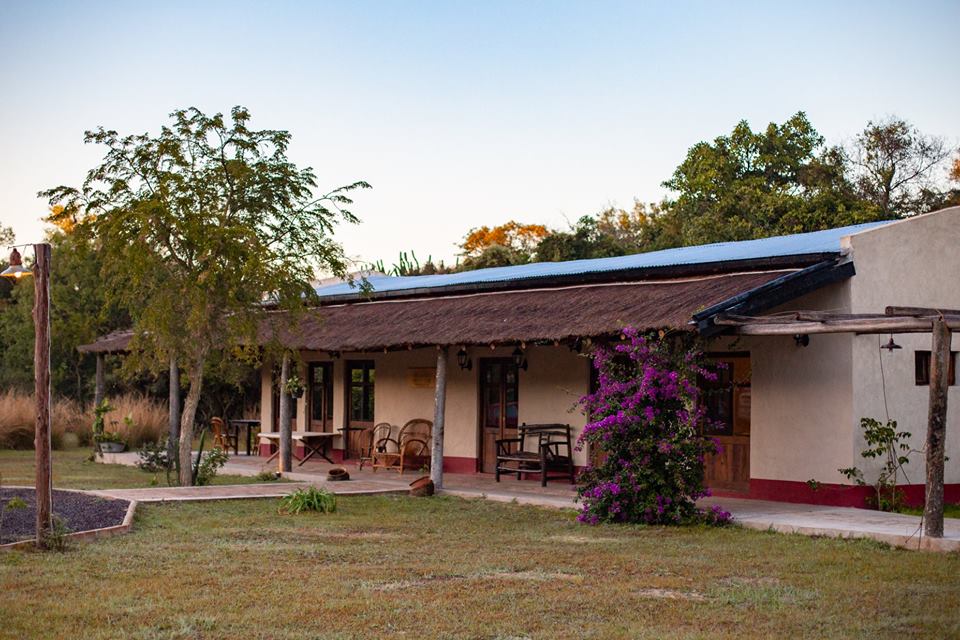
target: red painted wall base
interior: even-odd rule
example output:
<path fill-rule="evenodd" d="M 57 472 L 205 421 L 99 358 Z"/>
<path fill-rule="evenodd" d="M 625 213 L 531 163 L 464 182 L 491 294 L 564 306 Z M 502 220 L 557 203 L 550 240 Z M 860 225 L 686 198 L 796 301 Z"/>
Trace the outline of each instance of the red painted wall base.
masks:
<path fill-rule="evenodd" d="M 874 494 L 871 487 L 823 483 L 813 488 L 807 482 L 760 479 L 750 479 L 749 492 L 739 492 L 719 490 L 713 490 L 713 496 L 732 497 L 834 506 L 870 508 L 870 499 Z M 923 505 L 925 486 L 918 484 L 902 485 L 898 488 L 903 492 L 906 504 L 914 507 Z M 946 484 L 945 489 L 945 501 L 949 503 L 960 503 L 960 484 Z"/>

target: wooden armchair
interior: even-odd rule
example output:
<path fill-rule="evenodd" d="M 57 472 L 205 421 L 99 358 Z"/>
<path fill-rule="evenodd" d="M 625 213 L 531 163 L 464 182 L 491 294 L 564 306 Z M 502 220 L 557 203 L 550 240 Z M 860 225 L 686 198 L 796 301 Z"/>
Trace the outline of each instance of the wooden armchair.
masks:
<path fill-rule="evenodd" d="M 570 425 L 561 424 L 541 424 L 531 425 L 523 424 L 518 429 L 518 437 L 501 439 L 496 439 L 497 456 L 495 479 L 499 482 L 501 473 L 516 473 L 518 481 L 524 474 L 539 473 L 542 486 L 546 486 L 549 478 L 568 478 L 571 484 L 575 484 L 575 472 L 572 457 L 572 437 Z M 529 450 L 528 442 L 536 442 L 534 450 Z"/>
<path fill-rule="evenodd" d="M 222 418 L 214 416 L 211 420 L 211 427 L 214 438 L 213 448 L 219 448 L 225 452 L 229 452 L 232 447 L 235 454 L 238 454 L 239 442 L 239 434 L 230 432 Z"/>
<path fill-rule="evenodd" d="M 375 453 L 387 453 L 399 451 L 399 445 L 396 439 L 392 437 L 394 426 L 384 422 L 376 425 L 362 434 L 364 438 L 359 460 L 359 469 L 363 470 L 363 465 L 367 462 L 372 464 L 375 472 L 377 467 L 375 459 Z"/>

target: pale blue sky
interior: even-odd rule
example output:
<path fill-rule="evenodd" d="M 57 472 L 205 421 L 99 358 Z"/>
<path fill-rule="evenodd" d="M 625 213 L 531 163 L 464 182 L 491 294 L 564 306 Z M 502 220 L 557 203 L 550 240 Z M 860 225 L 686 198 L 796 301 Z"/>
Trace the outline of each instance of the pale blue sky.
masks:
<path fill-rule="evenodd" d="M 960 2 L 651 3 L 585 2 L 152 2 L 0 2 L 0 222 L 15 228 L 19 242 L 36 240 L 45 206 L 34 193 L 59 183 L 78 184 L 100 156 L 96 148 L 82 145 L 82 131 L 100 124 L 126 132 L 156 131 L 173 108 L 196 106 L 212 113 L 241 103 L 253 111 L 254 126 L 289 129 L 294 135 L 291 158 L 316 169 L 323 187 L 365 178 L 375 189 L 360 194 L 355 209 L 364 224 L 337 233 L 352 257 L 391 261 L 401 249 L 450 259 L 467 228 L 514 219 L 558 226 L 612 202 L 629 207 L 634 197 L 655 201 L 665 193 L 660 185 L 695 142 L 726 133 L 743 117 L 757 128 L 803 109 L 831 144 L 850 138 L 870 119 L 897 113 L 928 132 L 960 140 Z"/>

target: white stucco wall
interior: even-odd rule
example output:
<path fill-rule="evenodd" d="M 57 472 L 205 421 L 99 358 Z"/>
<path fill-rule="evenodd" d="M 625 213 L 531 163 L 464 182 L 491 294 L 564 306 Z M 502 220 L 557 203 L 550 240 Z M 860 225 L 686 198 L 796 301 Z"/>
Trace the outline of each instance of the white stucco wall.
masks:
<path fill-rule="evenodd" d="M 912 306 L 960 309 L 960 206 L 931 214 L 920 216 L 853 236 L 848 244 L 858 274 L 850 282 L 851 311 L 855 313 L 883 313 L 886 306 Z M 858 454 L 865 446 L 859 426 L 861 416 L 885 420 L 884 389 L 890 417 L 898 422 L 898 429 L 913 433 L 911 444 L 917 450 L 923 449 L 928 416 L 929 386 L 915 386 L 915 350 L 931 350 L 930 334 L 904 334 L 893 336 L 902 349 L 892 351 L 880 350 L 878 342 L 885 343 L 890 336 L 865 335 L 853 338 L 852 376 L 854 383 L 853 407 L 855 464 L 868 464 Z M 950 386 L 948 393 L 945 482 L 960 483 L 960 386 Z M 911 484 L 922 484 L 926 476 L 923 453 L 912 455 L 907 468 Z M 960 351 L 960 337 L 953 335 L 952 350 Z"/>
<path fill-rule="evenodd" d="M 805 482 L 814 479 L 820 482 L 837 483 L 845 481 L 836 469 L 849 466 L 853 455 L 853 444 L 850 427 L 852 412 L 852 338 L 847 334 L 811 336 L 809 346 L 799 347 L 791 336 L 742 337 L 733 347 L 750 352 L 752 369 L 750 464 L 751 478 Z M 849 285 L 842 283 L 825 288 L 791 302 L 784 309 L 827 309 L 845 311 Z M 714 340 L 714 348 L 724 351 L 723 345 L 731 339 Z"/>

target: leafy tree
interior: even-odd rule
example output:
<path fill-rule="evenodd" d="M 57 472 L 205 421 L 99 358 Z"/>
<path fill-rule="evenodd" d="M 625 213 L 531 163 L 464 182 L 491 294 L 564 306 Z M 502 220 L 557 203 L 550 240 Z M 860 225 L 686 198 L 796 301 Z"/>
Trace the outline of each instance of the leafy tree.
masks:
<path fill-rule="evenodd" d="M 853 167 L 853 179 L 860 197 L 876 206 L 885 218 L 895 218 L 913 215 L 940 208 L 948 194 L 943 178 L 943 170 L 954 150 L 943 138 L 924 134 L 907 121 L 896 117 L 876 122 L 871 121 L 855 139 L 848 153 Z"/>
<path fill-rule="evenodd" d="M 686 158 L 663 185 L 678 193 L 657 222 L 660 227 L 658 248 L 732 240 L 744 240 L 780 234 L 810 231 L 880 218 L 883 212 L 858 198 L 847 179 L 844 154 L 838 149 L 825 147 L 823 138 L 812 126 L 804 113 L 799 112 L 782 124 L 770 123 L 764 131 L 754 132 L 745 121 L 739 123 L 729 136 L 720 136 L 711 143 L 701 142 L 690 149 Z"/>
<path fill-rule="evenodd" d="M 52 245 L 51 284 L 51 383 L 55 394 L 85 400 L 92 396 L 93 362 L 75 350 L 78 345 L 92 342 L 98 335 L 123 326 L 127 321 L 124 315 L 107 304 L 99 276 L 99 265 L 96 248 L 89 234 L 82 232 L 66 232 L 54 229 L 46 239 Z M 0 384 L 22 388 L 26 391 L 32 390 L 34 333 L 32 312 L 35 289 L 30 281 L 21 281 L 14 286 L 8 303 L 0 316 L 0 357 L 5 364 L 0 373 Z"/>
<path fill-rule="evenodd" d="M 101 128 L 85 133 L 85 141 L 105 146 L 104 161 L 89 171 L 81 188 L 57 187 L 41 194 L 77 217 L 77 224 L 89 228 L 101 248 L 103 285 L 111 301 L 130 315 L 135 333 L 132 350 L 141 363 L 163 370 L 172 354 L 184 369 L 189 385 L 182 412 L 179 448 L 181 484 L 191 483 L 191 442 L 207 364 L 219 349 L 253 343 L 270 306 L 294 313 L 317 301 L 311 282 L 321 269 L 343 278 L 347 274 L 344 253 L 331 234 L 339 221 L 356 222 L 356 218 L 346 207 L 352 203 L 347 193 L 370 185 L 360 181 L 318 196 L 313 169 L 297 167 L 285 156 L 292 136 L 287 131 L 251 129 L 248 109 L 236 106 L 227 119 L 221 113 L 209 116 L 194 108 L 175 111 L 158 135 L 123 135 Z"/>
<path fill-rule="evenodd" d="M 474 228 L 469 231 L 460 245 L 465 261 L 472 258 L 477 258 L 491 247 L 498 246 L 507 248 L 520 260 L 524 262 L 529 261 L 539 241 L 549 233 L 544 225 L 524 224 L 514 221 L 510 221 L 501 225 L 491 227 L 485 226 Z"/>

